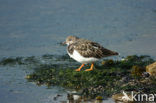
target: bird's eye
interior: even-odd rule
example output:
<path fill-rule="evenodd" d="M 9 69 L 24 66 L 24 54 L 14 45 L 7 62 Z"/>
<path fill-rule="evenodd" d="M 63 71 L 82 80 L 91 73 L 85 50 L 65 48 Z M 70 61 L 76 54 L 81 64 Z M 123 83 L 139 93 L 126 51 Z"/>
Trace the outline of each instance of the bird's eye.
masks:
<path fill-rule="evenodd" d="M 71 41 L 71 39 L 68 40 Z"/>

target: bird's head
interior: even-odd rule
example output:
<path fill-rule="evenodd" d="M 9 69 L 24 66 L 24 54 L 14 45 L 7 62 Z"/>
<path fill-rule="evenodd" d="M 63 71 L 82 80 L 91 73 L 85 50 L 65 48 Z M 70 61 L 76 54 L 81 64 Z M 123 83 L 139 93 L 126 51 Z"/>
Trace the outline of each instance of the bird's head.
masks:
<path fill-rule="evenodd" d="M 75 36 L 69 36 L 67 37 L 65 42 L 63 42 L 64 46 L 65 44 L 68 45 L 69 45 L 76 42 L 78 39 L 79 41 L 79 38 Z"/>

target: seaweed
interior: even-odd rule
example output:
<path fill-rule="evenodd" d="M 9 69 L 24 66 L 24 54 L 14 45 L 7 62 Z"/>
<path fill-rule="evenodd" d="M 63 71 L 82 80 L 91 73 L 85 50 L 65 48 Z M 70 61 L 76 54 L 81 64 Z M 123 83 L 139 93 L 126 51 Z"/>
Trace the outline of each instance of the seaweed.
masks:
<path fill-rule="evenodd" d="M 152 89 L 156 84 L 155 79 L 151 79 L 151 76 L 148 80 L 149 86 L 145 86 L 147 85 L 147 81 L 143 82 L 142 81 L 146 78 L 142 76 L 142 73 L 145 72 L 145 66 L 154 62 L 154 60 L 148 56 L 140 56 L 132 55 L 134 56 L 129 56 L 124 59 L 126 60 L 106 60 L 102 61 L 101 65 L 96 64 L 95 67 L 96 67 L 93 71 L 87 72 L 83 70 L 79 72 L 78 72 L 71 68 L 66 67 L 65 69 L 60 68 L 56 67 L 57 68 L 50 66 L 43 66 L 35 67 L 39 69 L 34 69 L 34 72 L 28 75 L 27 75 L 26 79 L 31 82 L 35 82 L 38 85 L 47 85 L 48 87 L 58 85 L 67 88 L 78 90 L 82 90 L 83 91 L 79 94 L 92 98 L 94 98 L 98 96 L 106 96 L 108 97 L 115 93 L 117 93 L 121 91 L 122 90 L 139 90 L 143 92 L 150 92 L 148 91 L 156 92 L 156 90 Z M 141 87 L 146 87 L 144 88 Z"/>
<path fill-rule="evenodd" d="M 9 58 L 4 58 L 0 61 L 0 65 L 9 65 L 7 64 L 11 65 L 18 64 L 23 64 L 22 59 L 24 58 L 20 57 L 12 58 L 7 57 Z"/>

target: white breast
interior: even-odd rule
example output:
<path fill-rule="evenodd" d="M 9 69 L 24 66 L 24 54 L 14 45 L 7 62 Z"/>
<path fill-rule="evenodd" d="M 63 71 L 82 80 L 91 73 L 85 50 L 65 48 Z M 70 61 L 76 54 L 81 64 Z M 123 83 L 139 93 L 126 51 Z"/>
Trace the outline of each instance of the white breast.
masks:
<path fill-rule="evenodd" d="M 71 54 L 67 52 L 70 57 L 79 62 L 82 63 L 86 64 L 87 63 L 91 63 L 97 61 L 99 59 L 92 57 L 84 57 L 81 55 L 80 54 L 78 51 L 74 50 L 72 56 Z"/>

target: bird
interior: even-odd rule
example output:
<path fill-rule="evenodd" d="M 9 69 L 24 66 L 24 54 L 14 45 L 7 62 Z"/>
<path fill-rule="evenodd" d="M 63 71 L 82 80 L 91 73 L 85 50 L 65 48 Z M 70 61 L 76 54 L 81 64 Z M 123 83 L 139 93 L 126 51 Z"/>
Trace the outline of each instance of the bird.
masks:
<path fill-rule="evenodd" d="M 91 63 L 91 64 L 90 68 L 85 70 L 86 71 L 92 71 L 94 66 L 94 63 L 100 59 L 104 57 L 112 56 L 120 54 L 118 53 L 105 48 L 98 43 L 85 39 L 77 37 L 78 36 L 73 36 L 71 35 L 66 38 L 65 42 L 62 43 L 63 45 L 67 45 L 67 52 L 69 56 L 78 62 L 82 64 L 79 68 L 74 71 L 81 71 L 82 67 L 84 67 L 86 63 L 87 64 Z"/>

